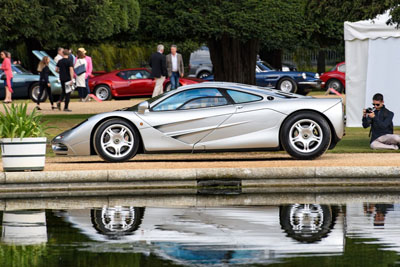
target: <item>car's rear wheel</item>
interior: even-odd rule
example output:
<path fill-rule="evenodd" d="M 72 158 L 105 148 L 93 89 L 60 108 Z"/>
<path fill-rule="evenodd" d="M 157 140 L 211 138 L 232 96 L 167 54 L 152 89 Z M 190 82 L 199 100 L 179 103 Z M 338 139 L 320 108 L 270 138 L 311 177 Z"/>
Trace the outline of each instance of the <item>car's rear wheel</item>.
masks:
<path fill-rule="evenodd" d="M 327 88 L 331 88 L 339 92 L 339 93 L 343 93 L 344 89 L 344 87 L 342 83 L 337 79 L 332 79 L 328 81 L 326 85 Z"/>
<path fill-rule="evenodd" d="M 292 79 L 288 78 L 284 78 L 280 80 L 278 84 L 277 89 L 287 93 L 296 93 L 297 89 L 297 85 L 296 84 Z"/>
<path fill-rule="evenodd" d="M 164 92 L 167 92 L 171 90 L 171 83 L 169 82 L 165 85 L 164 90 Z"/>
<path fill-rule="evenodd" d="M 211 73 L 207 71 L 203 71 L 198 74 L 198 78 L 203 79 L 211 75 Z"/>
<path fill-rule="evenodd" d="M 96 87 L 94 91 L 97 98 L 103 101 L 110 100 L 112 97 L 110 87 L 106 85 L 100 85 Z"/>
<path fill-rule="evenodd" d="M 171 89 L 171 84 L 169 81 L 164 88 L 164 92 L 167 92 L 173 89 Z M 182 86 L 179 82 L 179 86 L 177 87 Z"/>
<path fill-rule="evenodd" d="M 328 148 L 331 142 L 331 130 L 326 120 L 320 115 L 313 112 L 301 112 L 291 116 L 284 122 L 280 134 L 280 138 L 283 148 L 294 158 L 304 160 L 309 160 L 314 159 L 322 155 Z"/>
<path fill-rule="evenodd" d="M 32 101 L 36 103 L 40 92 L 40 88 L 39 83 L 33 83 L 29 89 L 29 97 Z M 41 97 L 40 102 L 45 102 L 47 98 L 47 93 L 45 89 Z"/>
<path fill-rule="evenodd" d="M 97 154 L 105 160 L 109 162 L 122 162 L 128 160 L 136 155 L 139 145 L 140 140 L 138 131 L 127 122 L 123 120 L 119 119 L 112 119 L 107 121 L 100 125 L 96 132 L 94 136 L 94 146 Z"/>

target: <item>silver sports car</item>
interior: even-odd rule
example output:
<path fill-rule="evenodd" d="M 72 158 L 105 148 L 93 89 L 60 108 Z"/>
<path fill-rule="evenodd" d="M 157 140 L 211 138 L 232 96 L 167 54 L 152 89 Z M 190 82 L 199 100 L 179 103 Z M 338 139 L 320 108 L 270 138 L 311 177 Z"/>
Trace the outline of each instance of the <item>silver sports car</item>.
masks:
<path fill-rule="evenodd" d="M 284 150 L 297 159 L 313 159 L 322 155 L 328 148 L 332 149 L 344 135 L 344 110 L 341 98 L 318 99 L 249 85 L 220 82 L 209 82 L 183 86 L 132 107 L 93 116 L 71 129 L 55 137 L 52 141 L 52 147 L 57 155 L 98 155 L 108 162 L 119 162 L 128 160 L 140 153 L 146 153 L 230 151 Z"/>

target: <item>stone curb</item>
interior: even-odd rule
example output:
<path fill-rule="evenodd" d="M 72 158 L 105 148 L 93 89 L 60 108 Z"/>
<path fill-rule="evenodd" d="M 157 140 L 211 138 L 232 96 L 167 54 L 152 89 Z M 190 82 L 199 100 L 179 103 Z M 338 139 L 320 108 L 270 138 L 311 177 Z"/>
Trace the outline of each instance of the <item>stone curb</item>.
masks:
<path fill-rule="evenodd" d="M 400 167 L 377 167 L 297 167 L 251 168 L 233 168 L 179 169 L 158 169 L 122 170 L 70 171 L 16 172 L 12 172 L 0 173 L 0 184 L 27 184 L 56 183 L 74 183 L 97 182 L 119 182 L 142 181 L 176 181 L 189 180 L 212 179 L 239 179 L 243 180 L 274 179 L 304 179 L 347 178 L 400 178 Z"/>

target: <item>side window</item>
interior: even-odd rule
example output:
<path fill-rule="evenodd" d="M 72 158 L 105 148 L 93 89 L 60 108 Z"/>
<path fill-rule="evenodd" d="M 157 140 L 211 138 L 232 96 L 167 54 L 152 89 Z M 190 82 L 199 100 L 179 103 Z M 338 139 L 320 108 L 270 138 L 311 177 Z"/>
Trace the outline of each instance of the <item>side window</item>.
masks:
<path fill-rule="evenodd" d="M 125 80 L 129 79 L 127 78 L 128 76 L 128 72 L 130 71 L 122 71 L 120 72 L 116 75 Z"/>
<path fill-rule="evenodd" d="M 236 103 L 241 103 L 252 102 L 262 100 L 262 96 L 261 98 L 260 96 L 242 92 L 233 90 L 225 90 L 234 101 Z"/>
<path fill-rule="evenodd" d="M 227 105 L 228 103 L 225 97 L 200 97 L 202 98 L 197 98 L 189 101 L 180 107 L 179 109 L 192 109 L 209 107 L 213 107 L 218 106 Z"/>
<path fill-rule="evenodd" d="M 346 66 L 347 65 L 343 64 L 338 67 L 338 71 L 345 73 L 346 71 Z"/>
<path fill-rule="evenodd" d="M 149 77 L 149 73 L 147 71 L 143 70 L 129 70 L 127 71 L 122 71 L 117 74 L 120 77 L 125 80 L 129 80 L 144 79 Z"/>
<path fill-rule="evenodd" d="M 156 105 L 152 110 L 155 111 L 168 111 L 180 109 L 186 109 L 206 107 L 216 106 L 223 105 L 227 104 L 227 100 L 223 96 L 218 89 L 210 88 L 199 88 L 197 89 L 186 90 L 175 94 Z"/>

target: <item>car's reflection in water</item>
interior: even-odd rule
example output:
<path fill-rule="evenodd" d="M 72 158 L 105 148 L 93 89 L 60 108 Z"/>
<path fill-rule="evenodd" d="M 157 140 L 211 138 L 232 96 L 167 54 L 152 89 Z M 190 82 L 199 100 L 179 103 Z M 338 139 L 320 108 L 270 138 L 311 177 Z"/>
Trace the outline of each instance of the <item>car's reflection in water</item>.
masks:
<path fill-rule="evenodd" d="M 181 264 L 216 264 L 265 263 L 278 262 L 281 258 L 294 256 L 304 253 L 323 253 L 338 254 L 342 253 L 344 245 L 343 223 L 335 224 L 337 220 L 343 222 L 343 214 L 332 211 L 339 208 L 325 205 L 307 204 L 296 204 L 279 207 L 225 208 L 196 208 L 178 209 L 123 207 L 105 207 L 101 209 L 83 210 L 71 210 L 62 214 L 64 218 L 92 240 L 105 241 L 111 246 L 103 246 L 103 252 L 112 251 L 118 251 L 118 244 L 131 244 L 131 252 L 153 253 Z M 123 245 L 120 250 L 126 252 L 127 248 Z M 92 248 L 98 250 L 98 246 Z"/>
<path fill-rule="evenodd" d="M 91 209 L 91 219 L 93 226 L 97 231 L 99 233 L 108 236 L 112 239 L 117 239 L 121 236 L 133 234 L 138 228 L 141 224 L 144 213 L 144 208 L 132 207 L 127 207 L 116 206 L 112 207 L 104 207 L 100 209 Z"/>
<path fill-rule="evenodd" d="M 282 229 L 286 232 L 288 236 L 298 241 L 306 243 L 313 243 L 319 241 L 327 236 L 333 228 L 336 220 L 338 208 L 326 205 L 312 204 L 293 204 L 293 205 L 280 206 L 280 222 Z"/>

